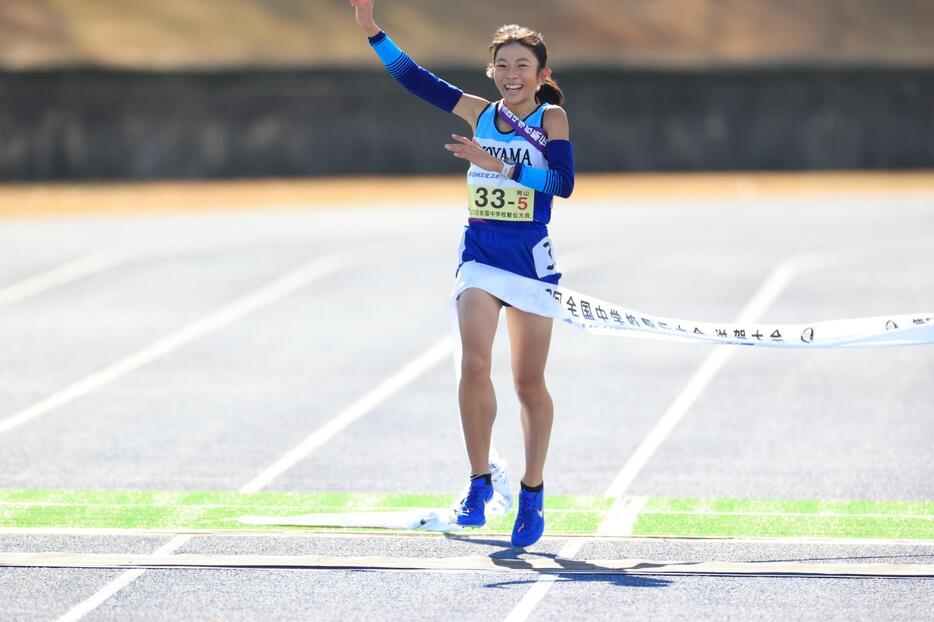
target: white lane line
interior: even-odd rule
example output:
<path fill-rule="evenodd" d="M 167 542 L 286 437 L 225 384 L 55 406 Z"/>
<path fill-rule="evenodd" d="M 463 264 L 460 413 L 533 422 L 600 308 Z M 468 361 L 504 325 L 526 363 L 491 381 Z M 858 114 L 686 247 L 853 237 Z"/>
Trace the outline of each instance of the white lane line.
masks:
<path fill-rule="evenodd" d="M 719 372 L 736 351 L 736 347 L 714 348 L 701 364 L 652 429 L 626 463 L 605 493 L 609 497 L 620 499 L 657 450 Z M 793 258 L 778 265 L 770 274 L 741 311 L 734 323 L 739 325 L 755 323 L 784 290 L 798 272 L 813 263 L 812 254 L 799 258 Z"/>
<path fill-rule="evenodd" d="M 738 346 L 715 347 L 701 364 L 624 466 L 603 495 L 618 499 L 609 511 L 610 515 L 618 514 L 617 504 L 625 503 L 624 494 L 658 448 L 664 441 L 724 365 L 732 356 Z M 775 267 L 744 307 L 734 323 L 739 324 L 754 323 L 778 297 L 797 274 L 801 271 L 825 264 L 831 256 L 822 254 L 806 253 L 792 257 Z M 531 615 L 534 609 L 557 579 L 556 575 L 541 576 L 506 617 L 506 622 L 525 622 Z M 556 557 L 568 559 L 573 558 L 590 539 L 569 541 L 558 553 Z"/>
<path fill-rule="evenodd" d="M 50 269 L 36 275 L 0 289 L 0 307 L 6 306 L 61 285 L 105 270 L 125 260 L 118 249 L 97 252 Z"/>
<path fill-rule="evenodd" d="M 304 286 L 309 282 L 342 268 L 340 255 L 351 255 L 339 252 L 327 255 L 299 268 L 275 281 L 125 358 L 63 389 L 42 401 L 0 421 L 0 435 L 104 385 L 209 332 L 217 329 Z M 111 267 L 143 253 L 139 248 L 133 252 L 117 249 L 102 251 L 52 270 L 0 291 L 0 306 L 16 301 L 58 285 Z M 331 422 L 330 427 L 316 432 L 269 469 L 271 473 L 258 475 L 250 485 L 260 485 L 261 477 L 274 478 L 273 469 L 281 469 L 280 473 L 302 459 L 302 452 L 308 453 L 349 424 L 368 410 L 368 403 L 373 400 L 382 401 L 384 391 L 395 392 L 394 383 L 407 382 L 401 372 L 353 405 Z M 425 371 L 420 366 L 431 367 L 451 352 L 451 342 L 448 336 L 443 338 L 407 366 L 406 373 L 419 375 Z M 161 249 L 179 246 L 175 243 L 148 245 Z M 579 252 L 574 256 L 586 254 Z"/>
<path fill-rule="evenodd" d="M 13 304 L 55 288 L 92 275 L 133 262 L 175 253 L 198 252 L 214 252 L 218 250 L 229 250 L 241 244 L 256 244 L 255 234 L 248 235 L 238 234 L 230 234 L 206 240 L 202 237 L 183 237 L 141 242 L 131 245 L 123 245 L 93 252 L 87 255 L 69 261 L 12 284 L 0 288 L 0 308 Z"/>
<path fill-rule="evenodd" d="M 305 439 L 301 443 L 240 488 L 241 493 L 258 491 L 306 457 L 325 442 L 437 365 L 451 354 L 451 339 L 449 335 L 439 340 L 372 391 L 365 395 Z M 126 572 L 84 601 L 76 605 L 61 617 L 57 622 L 74 622 L 82 618 L 143 574 L 145 569 L 135 569 Z M 153 554 L 169 555 L 188 542 L 197 534 L 186 534 L 175 537 Z"/>
<path fill-rule="evenodd" d="M 205 250 L 205 240 L 185 239 L 176 239 L 141 243 L 130 246 L 118 246 L 94 252 L 70 261 L 0 289 L 0 307 L 7 306 L 44 292 L 80 279 L 131 262 L 168 252 L 198 249 Z M 211 242 L 229 243 L 237 238 L 225 238 Z"/>
<path fill-rule="evenodd" d="M 605 496 L 620 499 L 625 493 L 631 484 L 661 445 L 736 351 L 736 347 L 714 348 L 704 360 L 649 433 L 643 440 L 605 492 Z M 828 263 L 833 256 L 807 253 L 790 258 L 774 268 L 738 315 L 735 324 L 755 324 L 774 301 L 779 297 L 796 275 L 803 271 Z"/>
<path fill-rule="evenodd" d="M 630 536 L 638 516 L 649 499 L 645 496 L 631 496 L 614 503 L 598 527 L 597 538 L 610 535 L 619 536 Z"/>
<path fill-rule="evenodd" d="M 449 357 L 452 352 L 451 336 L 445 336 L 436 342 L 397 372 L 307 437 L 300 443 L 242 487 L 239 492 L 254 492 L 260 490 L 308 456 L 312 452 L 380 404 L 414 381 Z"/>
<path fill-rule="evenodd" d="M 145 573 L 146 569 L 134 569 L 123 573 L 89 598 L 75 606 L 58 619 L 58 622 L 76 622 L 92 611 L 105 601 Z M 163 546 L 154 551 L 153 555 L 169 555 L 175 550 L 191 539 L 191 535 L 181 535 L 173 538 Z"/>
<path fill-rule="evenodd" d="M 138 570 L 133 570 L 125 573 L 93 595 L 88 599 L 77 605 L 59 619 L 60 622 L 65 621 L 72 622 L 78 620 L 104 602 L 134 580 L 143 574 L 144 571 Z M 538 589 L 542 594 L 532 601 L 527 605 L 528 613 L 517 619 L 525 620 L 534 606 L 544 595 L 550 585 L 557 577 L 557 575 L 543 575 L 542 579 L 534 586 L 526 596 L 528 597 Z M 191 539 L 194 535 L 185 535 L 177 537 L 172 540 L 159 550 L 166 554 L 170 554 Z M 575 547 L 573 542 L 566 546 L 558 556 L 571 557 L 577 553 L 585 540 L 581 540 Z M 424 356 L 439 347 L 440 341 L 421 356 Z M 308 442 L 311 443 L 315 433 L 302 443 Z M 510 614 L 509 619 L 513 619 L 513 615 L 516 614 L 519 607 Z M 254 486 L 258 485 L 252 481 L 243 487 L 245 488 L 250 485 Z M 448 350 L 451 346 L 450 341 L 448 341 Z M 298 447 L 292 450 L 294 452 L 300 448 Z M 308 452 L 312 451 L 314 447 L 308 450 Z M 275 463 L 271 468 L 277 467 Z M 363 415 L 359 415 L 354 418 L 357 418 Z M 241 490 L 242 493 L 248 490 Z M 259 479 L 259 475 L 254 479 Z M 550 582 L 546 583 L 550 578 Z"/>
<path fill-rule="evenodd" d="M 209 332 L 220 328 L 313 282 L 351 264 L 350 255 L 345 251 L 339 251 L 324 256 L 302 266 L 249 294 L 120 361 L 69 387 L 34 406 L 0 423 L 0 433 L 22 424 L 126 374 Z M 59 618 L 60 622 L 72 622 L 82 618 L 142 575 L 146 571 L 139 569 L 123 573 L 90 597 L 76 605 Z M 169 555 L 191 539 L 191 534 L 177 535 L 157 550 L 153 554 Z"/>
<path fill-rule="evenodd" d="M 70 385 L 41 401 L 7 418 L 0 421 L 0 434 L 7 432 L 107 384 L 167 354 L 204 335 L 229 324 L 254 311 L 296 291 L 317 279 L 324 277 L 350 265 L 351 260 L 345 252 L 335 252 L 316 259 L 290 272 L 262 287 L 136 352 Z"/>
<path fill-rule="evenodd" d="M 505 622 L 518 622 L 526 620 L 532 613 L 534 608 L 544 597 L 559 575 L 548 574 L 540 576 L 522 598 L 504 619 Z M 556 558 L 571 559 L 580 549 L 580 545 L 576 540 L 567 543 L 557 554 Z"/>

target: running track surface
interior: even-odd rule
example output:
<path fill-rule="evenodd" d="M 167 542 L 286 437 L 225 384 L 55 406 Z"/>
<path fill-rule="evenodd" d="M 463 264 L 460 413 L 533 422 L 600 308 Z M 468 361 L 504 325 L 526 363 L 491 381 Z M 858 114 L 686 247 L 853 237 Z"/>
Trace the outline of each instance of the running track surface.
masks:
<path fill-rule="evenodd" d="M 931 578 L 882 578 L 891 565 L 910 565 L 923 574 L 932 566 L 934 348 L 808 352 L 755 351 L 597 337 L 556 326 L 548 374 L 557 416 L 545 483 L 556 510 L 545 539 L 525 553 L 508 547 L 508 517 L 471 536 L 247 528 L 203 521 L 206 503 L 223 515 L 245 499 L 280 514 L 284 497 L 317 512 L 338 497 L 354 509 L 380 509 L 387 498 L 406 506 L 437 505 L 459 492 L 465 467 L 448 346 L 447 301 L 463 215 L 455 191 L 435 182 L 396 192 L 373 208 L 352 203 L 353 183 L 334 184 L 332 198 L 290 193 L 282 181 L 281 193 L 265 204 L 262 193 L 231 185 L 227 210 L 221 187 L 213 184 L 209 212 L 164 196 L 148 205 L 141 186 L 129 211 L 81 214 L 81 207 L 0 221 L 0 561 L 42 551 L 154 560 L 153 553 L 234 565 L 148 569 L 0 566 L 0 619 L 323 619 L 475 616 L 485 619 L 766 618 L 926 618 L 934 608 Z M 627 306 L 677 318 L 731 321 L 754 306 L 758 320 L 779 323 L 933 310 L 934 189 L 924 178 L 851 177 L 847 183 L 788 177 L 777 187 L 741 181 L 722 192 L 656 179 L 653 192 L 612 193 L 612 183 L 557 205 L 551 233 L 566 286 Z M 551 574 L 540 571 L 556 555 L 571 560 L 650 560 L 746 564 L 737 572 Z M 496 339 L 494 372 L 499 401 L 495 445 L 519 473 L 522 449 L 504 332 Z M 799 257 L 816 258 L 771 296 L 761 294 L 775 267 Z M 327 567 L 250 567 L 269 555 L 327 557 Z M 877 576 L 813 576 L 815 563 L 834 568 L 865 563 Z M 23 205 L 23 187 L 0 191 L 6 215 Z M 435 558 L 450 566 L 428 571 L 384 568 Z M 803 574 L 772 574 L 762 562 L 793 563 Z M 365 557 L 377 570 L 340 567 Z M 96 204 L 84 188 L 75 203 Z M 201 499 L 194 511 L 178 499 Z"/>

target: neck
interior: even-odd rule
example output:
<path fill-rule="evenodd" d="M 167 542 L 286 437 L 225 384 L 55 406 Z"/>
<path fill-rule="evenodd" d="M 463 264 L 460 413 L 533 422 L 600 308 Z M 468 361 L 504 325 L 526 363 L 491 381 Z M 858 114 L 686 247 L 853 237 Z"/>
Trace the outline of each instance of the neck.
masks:
<path fill-rule="evenodd" d="M 504 101 L 503 104 L 512 112 L 521 119 L 531 113 L 538 105 L 533 99 L 528 101 L 511 104 Z"/>

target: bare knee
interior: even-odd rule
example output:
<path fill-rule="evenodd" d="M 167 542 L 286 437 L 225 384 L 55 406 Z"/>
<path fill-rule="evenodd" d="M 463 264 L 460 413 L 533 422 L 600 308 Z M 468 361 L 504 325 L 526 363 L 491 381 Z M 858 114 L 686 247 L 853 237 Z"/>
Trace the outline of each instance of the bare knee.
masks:
<path fill-rule="evenodd" d="M 514 385 L 517 397 L 521 405 L 528 409 L 534 409 L 548 398 L 548 393 L 543 376 L 529 376 L 527 377 L 518 377 L 514 378 Z"/>
<path fill-rule="evenodd" d="M 464 380 L 471 381 L 489 379 L 491 370 L 491 361 L 489 356 L 468 352 L 464 352 L 461 364 L 461 373 Z"/>

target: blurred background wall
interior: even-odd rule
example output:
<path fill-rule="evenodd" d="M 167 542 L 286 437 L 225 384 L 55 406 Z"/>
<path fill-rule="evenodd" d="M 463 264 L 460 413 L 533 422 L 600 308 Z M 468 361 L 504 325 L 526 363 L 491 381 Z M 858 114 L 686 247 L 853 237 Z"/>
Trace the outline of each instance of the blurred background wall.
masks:
<path fill-rule="evenodd" d="M 757 170 L 934 168 L 934 3 L 929 0 L 611 0 L 449 3 L 436 0 L 378 0 L 376 19 L 415 60 L 466 90 L 493 99 L 497 94 L 484 73 L 489 35 L 501 23 L 520 22 L 544 32 L 553 69 L 566 94 L 579 171 Z M 461 172 L 463 166 L 440 149 L 452 131 L 466 131 L 464 123 L 411 97 L 387 76 L 356 25 L 345 0 L 0 0 L 0 180 L 201 178 Z"/>

